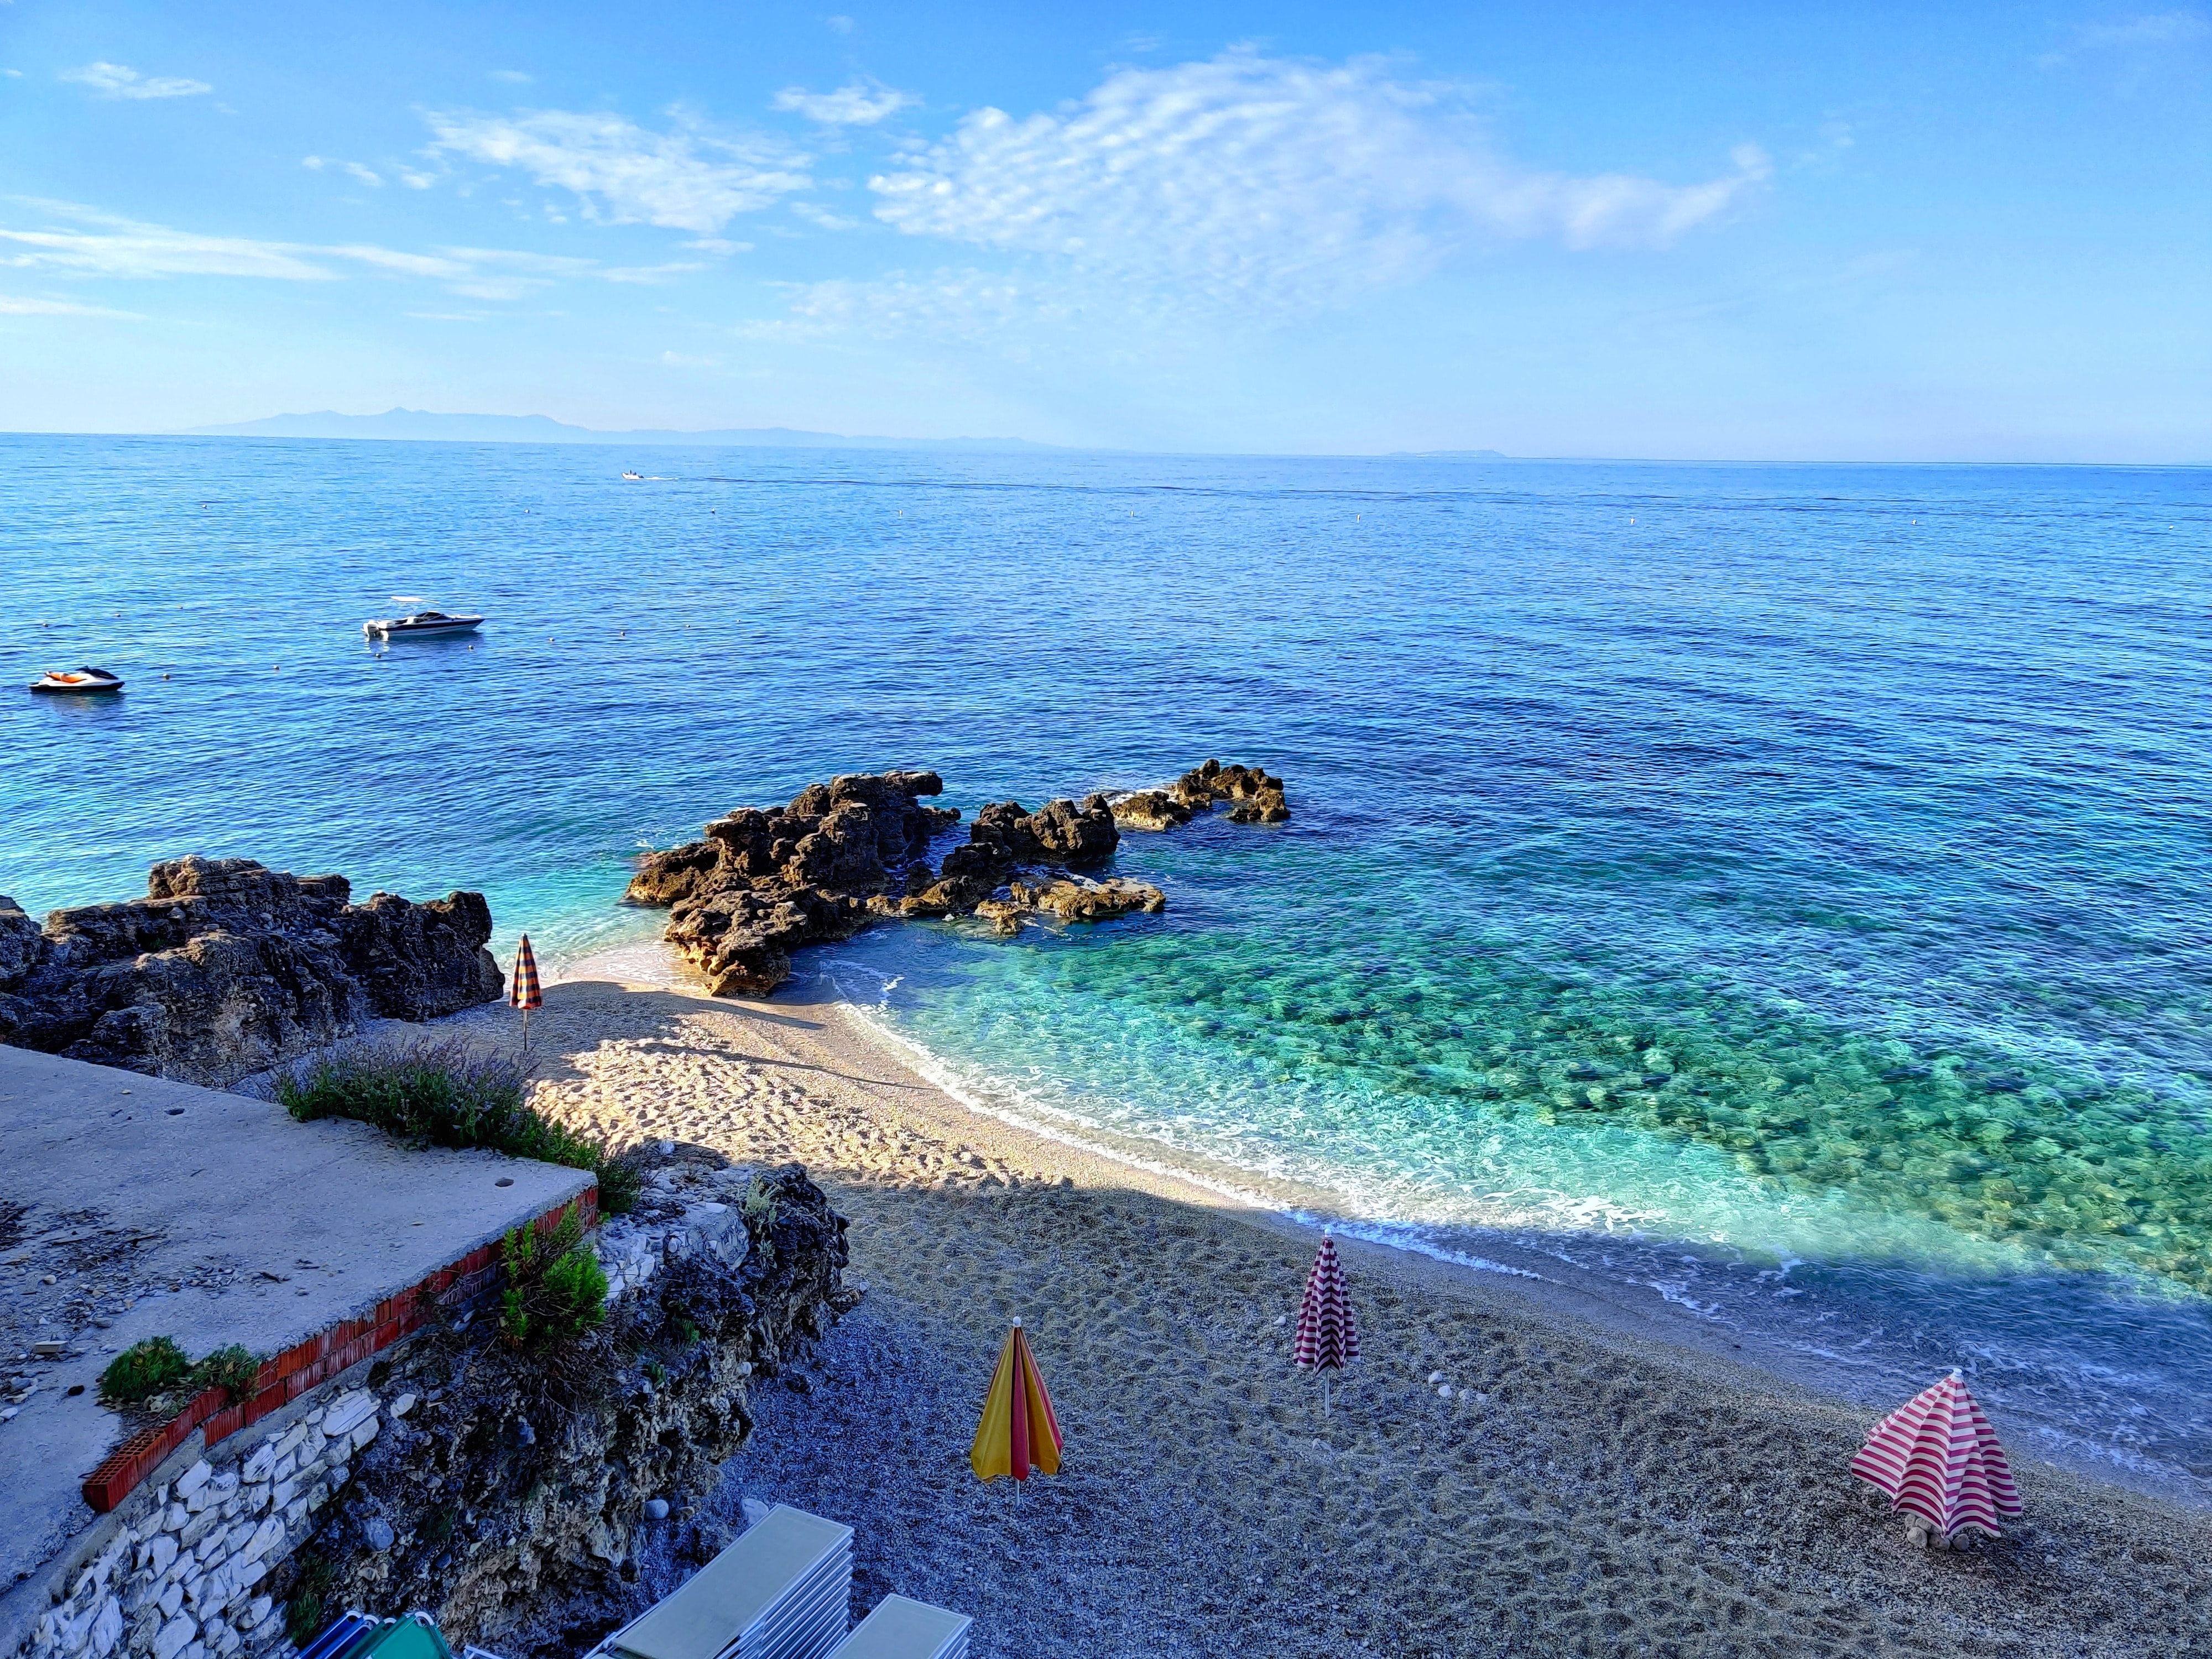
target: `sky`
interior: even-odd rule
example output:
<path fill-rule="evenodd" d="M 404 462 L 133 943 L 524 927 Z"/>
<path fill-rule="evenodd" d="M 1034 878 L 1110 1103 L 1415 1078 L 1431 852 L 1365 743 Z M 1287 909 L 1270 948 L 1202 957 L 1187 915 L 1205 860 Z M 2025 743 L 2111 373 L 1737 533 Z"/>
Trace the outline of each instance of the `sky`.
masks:
<path fill-rule="evenodd" d="M 106 0 L 0 0 L 0 430 L 164 431 L 310 410 L 534 413 L 596 428 L 766 427 L 912 437 L 990 436 L 1138 450 L 1351 453 L 1491 448 L 1521 456 L 2212 464 L 2212 12 L 2160 4 L 1439 4 L 1137 0 L 1111 7 L 695 5 L 133 4 Z"/>

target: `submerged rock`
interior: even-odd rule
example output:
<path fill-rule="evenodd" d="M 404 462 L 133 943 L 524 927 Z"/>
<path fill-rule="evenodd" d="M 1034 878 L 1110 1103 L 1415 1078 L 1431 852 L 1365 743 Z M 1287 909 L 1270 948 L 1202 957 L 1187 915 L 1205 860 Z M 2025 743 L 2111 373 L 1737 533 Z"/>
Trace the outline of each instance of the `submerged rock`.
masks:
<path fill-rule="evenodd" d="M 217 1087 L 347 1035 L 367 1017 L 423 1021 L 497 998 L 504 979 L 487 949 L 492 916 L 481 894 L 459 891 L 423 905 L 384 892 L 357 906 L 343 876 L 295 877 L 249 860 L 186 858 L 153 866 L 144 899 L 54 910 L 40 930 L 9 901 L 0 901 L 0 1042 Z"/>

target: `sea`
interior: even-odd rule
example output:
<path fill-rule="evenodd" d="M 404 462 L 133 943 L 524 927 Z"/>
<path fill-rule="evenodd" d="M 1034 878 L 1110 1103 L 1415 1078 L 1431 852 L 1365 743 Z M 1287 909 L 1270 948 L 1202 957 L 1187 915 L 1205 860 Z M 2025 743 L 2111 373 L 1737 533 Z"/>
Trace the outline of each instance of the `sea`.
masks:
<path fill-rule="evenodd" d="M 617 902 L 635 856 L 838 772 L 931 768 L 957 807 L 1156 786 L 1210 756 L 1285 778 L 1291 821 L 1125 835 L 1115 867 L 1167 893 L 1165 914 L 995 938 L 970 923 L 895 924 L 801 956 L 798 992 L 840 994 L 933 1077 L 988 1111 L 1481 1271 L 1603 1285 L 1870 1410 L 1959 1367 L 2018 1447 L 2194 1504 L 2212 1504 L 2212 471 L 2178 469 L 1740 465 L 813 451 L 0 435 L 0 663 L 14 683 L 88 662 L 128 682 L 106 700 L 0 696 L 0 889 L 32 911 L 141 894 L 148 864 L 185 853 L 246 856 L 420 897 L 481 889 L 507 947 L 526 929 L 550 977 L 611 952 L 650 957 L 661 918 Z M 489 617 L 475 638 L 373 644 L 361 622 L 427 605 Z"/>

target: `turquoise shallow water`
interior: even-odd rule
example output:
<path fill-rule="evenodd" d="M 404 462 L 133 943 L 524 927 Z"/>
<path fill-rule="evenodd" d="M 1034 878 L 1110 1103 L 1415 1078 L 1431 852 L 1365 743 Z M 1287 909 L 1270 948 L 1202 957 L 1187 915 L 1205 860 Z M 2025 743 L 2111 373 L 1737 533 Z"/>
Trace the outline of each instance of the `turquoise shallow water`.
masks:
<path fill-rule="evenodd" d="M 632 854 L 833 771 L 933 765 L 956 805 L 1156 782 L 1209 753 L 1286 775 L 1293 822 L 1126 839 L 1120 866 L 1170 892 L 1166 915 L 1003 944 L 946 927 L 879 930 L 811 963 L 995 1107 L 1147 1152 L 1318 1187 L 1376 1231 L 1451 1253 L 1569 1262 L 1673 1302 L 1870 1400 L 1956 1363 L 2042 1448 L 2202 1500 L 2212 1496 L 2212 945 L 2205 631 L 2212 475 L 2177 470 L 1805 468 L 928 456 L 149 440 L 0 438 L 0 656 L 15 678 L 89 659 L 131 681 L 111 705 L 0 696 L 0 888 L 33 909 L 139 891 L 147 862 L 182 851 L 246 854 L 419 895 L 475 885 L 556 960 L 652 934 L 656 920 L 615 906 Z M 490 612 L 483 638 L 371 652 L 357 628 L 402 593 Z"/>

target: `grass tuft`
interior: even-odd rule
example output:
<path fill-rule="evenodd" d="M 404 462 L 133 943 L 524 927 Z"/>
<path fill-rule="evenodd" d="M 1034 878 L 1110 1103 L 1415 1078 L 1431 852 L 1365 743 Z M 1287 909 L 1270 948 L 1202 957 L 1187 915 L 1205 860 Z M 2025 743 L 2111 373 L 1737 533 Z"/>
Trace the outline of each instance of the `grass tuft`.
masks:
<path fill-rule="evenodd" d="M 602 1213 L 623 1214 L 635 1205 L 641 1188 L 641 1174 L 630 1160 L 613 1154 L 606 1146 L 543 1116 L 527 1105 L 528 1073 L 520 1063 L 503 1056 L 483 1054 L 459 1040 L 422 1039 L 400 1048 L 362 1045 L 340 1050 L 278 1076 L 276 1097 L 301 1121 L 337 1116 L 368 1122 L 410 1146 L 483 1149 L 591 1171 L 598 1181 Z"/>
<path fill-rule="evenodd" d="M 234 1402 L 249 1397 L 258 1376 L 261 1358 L 242 1346 L 234 1345 L 218 1349 L 198 1362 L 191 1361 L 173 1339 L 165 1335 L 145 1339 L 127 1349 L 106 1368 L 99 1382 L 99 1398 L 112 1407 L 179 1407 L 192 1395 L 210 1386 L 225 1388 Z"/>

